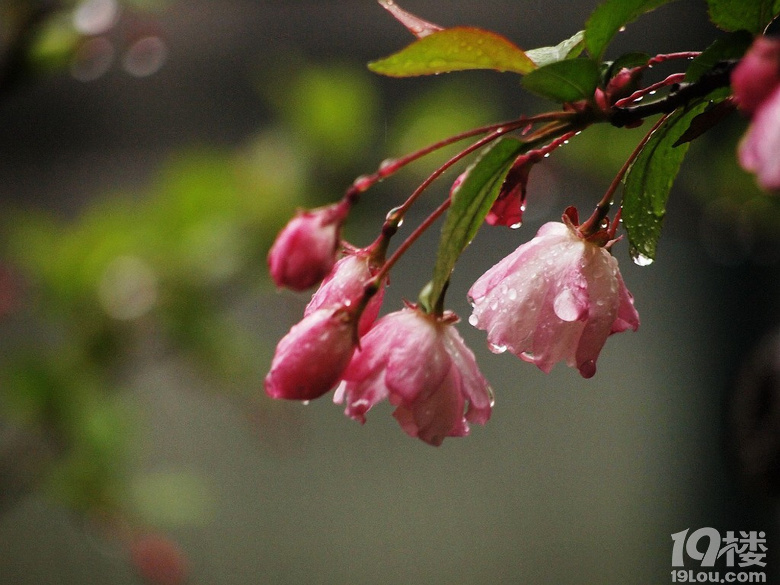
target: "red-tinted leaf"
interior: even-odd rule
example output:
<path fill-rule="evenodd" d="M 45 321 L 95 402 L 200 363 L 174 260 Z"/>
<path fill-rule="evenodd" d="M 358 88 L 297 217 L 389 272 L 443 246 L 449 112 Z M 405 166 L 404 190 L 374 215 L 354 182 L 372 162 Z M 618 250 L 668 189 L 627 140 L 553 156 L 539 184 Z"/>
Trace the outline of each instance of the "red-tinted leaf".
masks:
<path fill-rule="evenodd" d="M 470 27 L 456 27 L 435 32 L 419 39 L 397 53 L 369 64 L 369 69 L 380 74 L 396 77 L 407 77 L 476 69 L 489 69 L 525 74 L 537 68 L 535 64 L 526 53 L 504 37 L 492 32 Z"/>

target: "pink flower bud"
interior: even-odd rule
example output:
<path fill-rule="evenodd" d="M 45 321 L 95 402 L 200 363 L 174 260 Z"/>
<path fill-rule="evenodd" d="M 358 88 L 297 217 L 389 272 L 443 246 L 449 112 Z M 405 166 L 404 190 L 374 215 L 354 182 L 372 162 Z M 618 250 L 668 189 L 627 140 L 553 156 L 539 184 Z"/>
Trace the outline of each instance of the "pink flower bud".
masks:
<path fill-rule="evenodd" d="M 291 328 L 287 335 L 278 343 L 270 370 L 265 379 L 265 391 L 271 398 L 299 400 L 311 400 L 319 397 L 335 387 L 342 373 L 349 363 L 355 348 L 354 315 L 343 307 L 338 309 L 320 309 L 312 312 Z"/>
<path fill-rule="evenodd" d="M 156 535 L 145 535 L 133 541 L 130 546 L 130 553 L 132 562 L 143 579 L 150 585 L 179 585 L 185 582 L 187 574 L 187 565 L 185 557 L 176 544 L 164 537 Z"/>
<path fill-rule="evenodd" d="M 475 308 L 469 322 L 476 327 L 487 331 L 490 350 L 498 353 L 508 350 L 548 373 L 557 361 L 563 361 L 579 370 L 582 376 L 588 378 L 595 374 L 598 355 L 609 334 L 639 327 L 639 319 L 631 295 L 624 284 L 615 259 L 606 248 L 583 238 L 574 227 L 556 221 L 543 225 L 534 239 L 522 245 L 479 278 L 468 292 Z"/>
<path fill-rule="evenodd" d="M 346 415 L 365 423 L 365 413 L 375 404 L 386 398 L 395 406 L 394 416 L 407 434 L 437 446 L 448 436 L 466 436 L 469 431 L 468 421 L 483 424 L 491 417 L 492 395 L 488 384 L 480 372 L 472 353 L 465 345 L 453 324 L 457 320 L 450 314 L 440 317 L 425 314 L 418 309 L 409 307 L 385 316 L 361 339 L 361 345 L 343 376 L 343 380 L 334 397 L 336 403 L 346 402 Z"/>
<path fill-rule="evenodd" d="M 747 170 L 755 173 L 759 184 L 763 188 L 770 191 L 780 191 L 780 86 L 778 86 L 772 95 L 765 99 L 754 115 L 750 127 L 740 143 L 738 150 L 738 156 L 741 166 Z"/>
<path fill-rule="evenodd" d="M 359 250 L 340 259 L 315 293 L 306 308 L 304 314 L 306 316 L 317 310 L 324 308 L 331 308 L 357 306 L 363 297 L 365 284 L 371 280 L 379 270 L 379 266 L 373 266 L 370 250 Z M 371 297 L 360 318 L 358 328 L 358 332 L 360 336 L 364 335 L 371 327 L 377 318 L 380 310 L 384 293 L 384 286 L 380 286 L 375 294 Z"/>
<path fill-rule="evenodd" d="M 294 290 L 304 290 L 320 282 L 332 269 L 336 261 L 336 255 L 339 243 L 339 234 L 341 225 L 346 216 L 348 208 L 341 203 L 309 211 L 299 211 L 280 233 L 269 252 L 268 261 L 271 275 L 277 286 L 290 288 Z"/>
<path fill-rule="evenodd" d="M 780 83 L 780 39 L 761 36 L 756 38 L 754 42 L 732 73 L 731 81 L 734 97 L 739 108 L 751 116 L 771 95 Z"/>

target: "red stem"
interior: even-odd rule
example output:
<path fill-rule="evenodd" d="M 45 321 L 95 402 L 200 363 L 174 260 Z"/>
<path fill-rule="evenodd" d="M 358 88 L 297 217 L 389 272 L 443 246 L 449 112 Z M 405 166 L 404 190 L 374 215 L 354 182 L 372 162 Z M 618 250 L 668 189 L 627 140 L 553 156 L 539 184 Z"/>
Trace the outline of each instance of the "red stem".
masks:
<path fill-rule="evenodd" d="M 671 114 L 664 114 L 653 126 L 650 130 L 643 138 L 625 162 L 615 177 L 591 216 L 582 224 L 578 228 L 579 232 L 585 237 L 591 236 L 602 228 L 602 222 L 607 215 L 614 199 L 614 195 L 628 170 L 639 155 L 653 134 L 669 116 Z"/>

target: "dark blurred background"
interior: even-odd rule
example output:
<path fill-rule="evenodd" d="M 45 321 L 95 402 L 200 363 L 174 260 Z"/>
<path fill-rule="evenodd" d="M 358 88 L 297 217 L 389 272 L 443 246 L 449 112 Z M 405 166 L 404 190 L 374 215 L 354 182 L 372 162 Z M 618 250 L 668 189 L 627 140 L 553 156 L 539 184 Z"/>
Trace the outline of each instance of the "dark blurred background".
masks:
<path fill-rule="evenodd" d="M 0 4 L 0 523 L 0 584 L 140 584 L 126 544 L 139 534 L 165 534 L 186 558 L 190 583 L 452 584 L 457 583 L 613 584 L 670 582 L 672 533 L 706 527 L 767 533 L 769 582 L 777 582 L 778 511 L 777 382 L 778 271 L 777 208 L 736 165 L 733 151 L 746 123 L 736 118 L 694 144 L 672 195 L 657 262 L 641 268 L 632 264 L 624 242 L 613 247 L 642 319 L 640 330 L 609 339 L 590 381 L 560 365 L 548 376 L 510 356 L 487 352 L 483 334 L 468 327 L 465 291 L 481 273 L 573 203 L 584 213 L 597 201 L 644 131 L 596 128 L 579 137 L 532 173 L 526 222 L 520 230 L 491 229 L 479 234 L 455 272 L 448 303 L 464 319 L 460 330 L 497 393 L 493 419 L 464 439 L 449 439 L 437 450 L 402 434 L 386 405 L 375 408 L 361 428 L 326 397 L 307 406 L 269 401 L 261 388 L 277 340 L 300 318 L 307 296 L 274 290 L 266 274 L 265 256 L 274 236 L 295 209 L 337 200 L 356 176 L 374 171 L 381 161 L 476 125 L 540 111 L 545 105 L 521 93 L 516 76 L 473 71 L 422 79 L 389 80 L 370 75 L 364 63 L 404 47 L 411 36 L 373 1 L 87 0 L 80 2 L 2 0 Z M 405 9 L 444 26 L 470 24 L 499 32 L 526 49 L 555 44 L 580 29 L 596 3 L 590 0 L 406 0 Z M 704 49 L 716 36 L 702 1 L 682 0 L 639 19 L 614 41 L 610 57 L 632 49 L 654 53 Z M 367 192 L 347 225 L 346 238 L 359 246 L 372 241 L 388 208 L 400 203 L 443 158 L 437 154 Z M 386 313 L 415 297 L 430 275 L 437 234 L 432 232 L 397 267 L 385 303 Z M 412 227 L 446 195 L 453 172 L 406 219 Z"/>

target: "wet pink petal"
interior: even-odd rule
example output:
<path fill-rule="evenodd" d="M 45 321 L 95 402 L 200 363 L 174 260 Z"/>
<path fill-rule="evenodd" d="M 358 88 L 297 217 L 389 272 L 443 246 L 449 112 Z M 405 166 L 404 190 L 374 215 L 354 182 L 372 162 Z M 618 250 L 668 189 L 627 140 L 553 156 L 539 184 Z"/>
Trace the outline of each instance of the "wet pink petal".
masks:
<path fill-rule="evenodd" d="M 753 117 L 751 125 L 740 143 L 738 150 L 738 155 L 741 166 L 747 170 L 755 173 L 760 186 L 766 190 L 775 191 L 780 190 L 780 86 L 760 106 Z"/>
<path fill-rule="evenodd" d="M 305 310 L 304 316 L 322 308 L 335 308 L 341 306 L 356 306 L 363 297 L 365 284 L 378 273 L 379 267 L 372 267 L 370 253 L 364 250 L 349 253 L 338 261 L 312 297 Z M 358 329 L 361 336 L 369 330 L 378 317 L 385 291 L 382 285 L 370 299 L 361 316 Z"/>
<path fill-rule="evenodd" d="M 740 110 L 751 115 L 772 95 L 780 83 L 780 39 L 762 36 L 758 36 L 752 45 L 731 74 L 731 82 L 734 98 Z"/>
<path fill-rule="evenodd" d="M 336 402 L 346 402 L 346 414 L 361 422 L 365 422 L 365 413 L 377 402 L 387 398 L 396 408 L 393 414 L 406 433 L 433 445 L 440 445 L 446 436 L 464 436 L 469 432 L 468 422 L 485 423 L 490 417 L 492 402 L 489 386 L 479 371 L 473 355 L 463 342 L 453 325 L 454 320 L 451 315 L 440 317 L 425 314 L 416 308 L 409 307 L 385 316 L 361 339 L 361 345 L 343 376 L 343 381 L 334 398 Z"/>
<path fill-rule="evenodd" d="M 347 367 L 355 349 L 353 317 L 346 309 L 321 309 L 311 313 L 291 328 L 287 335 L 278 343 L 270 370 L 265 379 L 265 389 L 267 394 L 273 398 L 299 400 L 309 400 L 317 398 L 335 387 L 344 371 Z"/>
<path fill-rule="evenodd" d="M 339 240 L 340 228 L 348 210 L 342 203 L 309 211 L 299 211 L 280 233 L 269 252 L 268 259 L 270 273 L 277 286 L 290 288 L 294 290 L 304 290 L 320 282 L 331 270 L 335 264 Z"/>
<path fill-rule="evenodd" d="M 469 323 L 486 331 L 490 349 L 495 352 L 509 351 L 548 373 L 559 360 L 577 368 L 584 377 L 593 376 L 599 353 L 609 335 L 630 328 L 636 330 L 640 322 L 630 294 L 625 287 L 615 260 L 607 249 L 582 238 L 574 228 L 558 222 L 550 222 L 541 227 L 535 238 L 520 247 L 489 270 L 470 288 L 469 295 L 475 307 Z"/>

